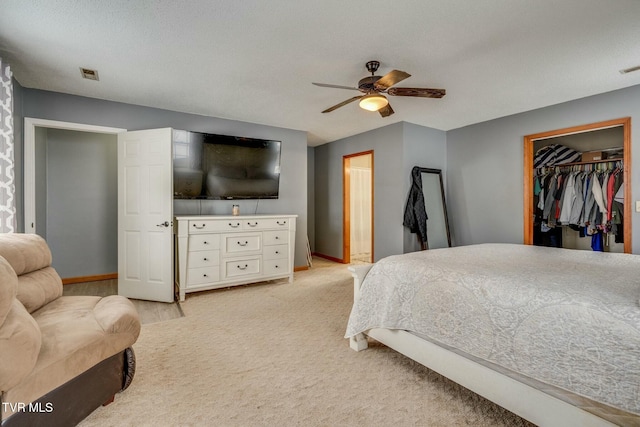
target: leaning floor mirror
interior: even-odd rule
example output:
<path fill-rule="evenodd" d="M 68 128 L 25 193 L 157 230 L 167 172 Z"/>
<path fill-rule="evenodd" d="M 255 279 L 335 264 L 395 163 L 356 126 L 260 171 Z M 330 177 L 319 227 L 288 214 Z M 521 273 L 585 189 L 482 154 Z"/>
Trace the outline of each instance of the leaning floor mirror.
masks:
<path fill-rule="evenodd" d="M 419 167 L 422 183 L 422 188 L 425 204 L 425 209 L 428 217 L 427 224 L 427 236 L 426 249 L 433 249 L 447 247 L 451 247 L 451 241 L 448 221 L 442 175 L 441 169 L 432 169 Z"/>

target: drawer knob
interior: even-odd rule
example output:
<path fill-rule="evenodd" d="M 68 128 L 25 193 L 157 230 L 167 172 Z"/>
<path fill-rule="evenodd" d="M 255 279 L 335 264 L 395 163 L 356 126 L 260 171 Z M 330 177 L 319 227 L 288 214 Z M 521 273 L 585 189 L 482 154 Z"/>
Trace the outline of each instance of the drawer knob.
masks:
<path fill-rule="evenodd" d="M 206 258 L 203 258 L 204 261 L 208 261 L 208 258 L 204 257 Z"/>
<path fill-rule="evenodd" d="M 239 240 L 237 243 L 239 244 L 237 245 L 244 246 L 242 247 L 247 246 L 248 242 L 249 241 L 240 242 Z"/>
<path fill-rule="evenodd" d="M 238 228 L 240 225 L 240 223 L 234 223 L 236 224 L 230 223 L 228 225 L 233 228 Z"/>
<path fill-rule="evenodd" d="M 280 252 L 276 250 L 275 253 L 275 254 L 279 254 Z"/>
<path fill-rule="evenodd" d="M 208 241 L 204 241 L 203 243 L 204 245 L 208 245 L 210 243 Z"/>
<path fill-rule="evenodd" d="M 207 274 L 203 274 L 203 277 L 208 277 L 208 275 Z"/>
<path fill-rule="evenodd" d="M 275 268 L 277 269 L 280 267 L 277 265 L 275 265 Z"/>
<path fill-rule="evenodd" d="M 287 223 L 287 221 L 282 221 L 282 222 L 278 220 L 279 221 L 276 221 L 278 225 L 286 225 Z"/>
<path fill-rule="evenodd" d="M 253 222 L 255 223 L 248 222 L 247 225 L 251 227 L 256 227 L 258 224 L 258 222 Z"/>
<path fill-rule="evenodd" d="M 199 226 L 198 225 L 194 223 L 193 226 L 197 229 L 204 229 L 206 225 L 207 224 L 201 224 L 203 225 Z"/>
<path fill-rule="evenodd" d="M 243 266 L 237 265 L 237 268 L 241 270 L 246 270 L 248 268 L 248 264 L 246 264 Z"/>
<path fill-rule="evenodd" d="M 277 236 L 276 235 L 275 240 L 279 240 L 279 237 Z"/>

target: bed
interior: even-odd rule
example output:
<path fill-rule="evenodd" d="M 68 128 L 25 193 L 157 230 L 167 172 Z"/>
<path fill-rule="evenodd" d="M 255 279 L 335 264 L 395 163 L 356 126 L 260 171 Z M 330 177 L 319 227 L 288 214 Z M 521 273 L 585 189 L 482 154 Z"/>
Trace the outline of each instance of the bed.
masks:
<path fill-rule="evenodd" d="M 513 244 L 481 244 L 424 251 L 388 257 L 375 264 L 349 267 L 354 277 L 354 303 L 345 334 L 355 351 L 367 349 L 369 336 L 532 422 L 544 426 L 594 426 L 611 425 L 640 426 L 640 255 L 601 253 Z"/>

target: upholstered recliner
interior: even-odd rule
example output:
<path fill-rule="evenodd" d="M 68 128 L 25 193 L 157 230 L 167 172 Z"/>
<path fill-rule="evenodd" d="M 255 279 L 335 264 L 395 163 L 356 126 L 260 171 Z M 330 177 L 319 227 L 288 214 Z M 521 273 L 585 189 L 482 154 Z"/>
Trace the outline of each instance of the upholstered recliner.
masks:
<path fill-rule="evenodd" d="M 133 304 L 125 297 L 62 296 L 62 281 L 51 265 L 52 255 L 44 239 L 34 234 L 0 234 L 0 417 L 2 427 L 25 425 L 67 426 L 76 424 L 101 405 L 112 401 L 116 393 L 128 387 L 135 371 L 135 358 L 131 347 L 138 337 L 140 330 L 139 316 Z"/>

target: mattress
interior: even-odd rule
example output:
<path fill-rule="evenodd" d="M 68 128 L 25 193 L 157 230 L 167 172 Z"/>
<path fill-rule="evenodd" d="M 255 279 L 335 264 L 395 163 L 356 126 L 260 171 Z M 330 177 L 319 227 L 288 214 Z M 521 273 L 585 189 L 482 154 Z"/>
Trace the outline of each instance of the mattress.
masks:
<path fill-rule="evenodd" d="M 509 244 L 483 244 L 424 251 L 388 257 L 375 264 L 366 276 L 348 321 L 346 338 L 373 328 L 401 329 L 423 336 L 535 380 L 635 414 L 640 414 L 640 257 L 629 254 L 617 254 Z"/>

